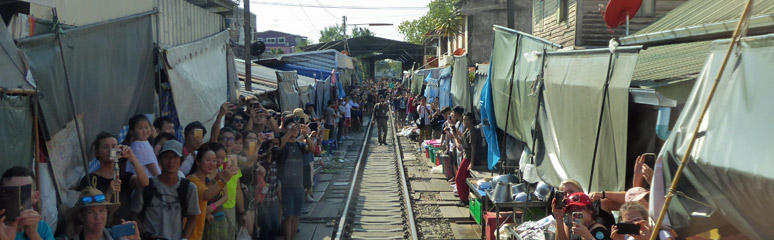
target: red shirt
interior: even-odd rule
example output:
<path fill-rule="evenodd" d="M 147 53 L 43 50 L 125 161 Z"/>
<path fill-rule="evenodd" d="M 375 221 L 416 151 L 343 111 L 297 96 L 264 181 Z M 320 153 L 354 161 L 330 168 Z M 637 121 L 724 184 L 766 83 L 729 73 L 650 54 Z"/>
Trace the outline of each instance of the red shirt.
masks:
<path fill-rule="evenodd" d="M 411 99 L 410 97 L 407 103 L 407 111 L 408 113 L 412 113 L 416 112 L 416 108 L 414 107 L 412 107 L 414 102 L 414 98 L 412 97 Z"/>

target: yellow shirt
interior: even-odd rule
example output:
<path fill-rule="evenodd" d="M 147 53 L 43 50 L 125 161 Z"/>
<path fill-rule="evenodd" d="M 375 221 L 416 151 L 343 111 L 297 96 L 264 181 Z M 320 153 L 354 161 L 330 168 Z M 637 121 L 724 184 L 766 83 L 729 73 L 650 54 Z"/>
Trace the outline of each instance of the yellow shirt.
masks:
<path fill-rule="evenodd" d="M 236 192 L 238 185 L 238 181 L 240 177 L 241 179 L 242 174 L 240 169 L 237 174 L 232 177 L 226 184 L 226 188 L 228 192 L 228 198 L 224 204 L 223 203 L 223 208 L 227 209 L 231 209 L 235 207 L 236 203 L 237 196 Z M 229 163 L 231 164 L 238 164 L 236 159 L 232 159 L 234 160 L 226 160 L 231 162 Z"/>
<path fill-rule="evenodd" d="M 193 240 L 202 240 L 207 214 L 207 201 L 204 197 L 204 194 L 207 189 L 207 187 L 204 181 L 193 175 L 189 175 L 188 179 L 194 184 L 196 185 L 197 189 L 198 200 L 199 206 L 201 213 L 195 217 L 196 224 L 192 234 L 188 239 Z"/>

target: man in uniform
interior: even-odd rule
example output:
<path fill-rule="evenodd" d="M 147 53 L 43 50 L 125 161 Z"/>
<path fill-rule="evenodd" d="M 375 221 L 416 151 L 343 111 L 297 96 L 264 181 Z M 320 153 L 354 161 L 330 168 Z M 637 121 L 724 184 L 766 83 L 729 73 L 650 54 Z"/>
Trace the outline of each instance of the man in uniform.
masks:
<path fill-rule="evenodd" d="M 377 121 L 379 145 L 386 144 L 387 128 L 387 124 L 389 109 L 389 104 L 384 97 L 380 97 L 379 102 L 375 105 L 374 109 L 375 121 Z"/>

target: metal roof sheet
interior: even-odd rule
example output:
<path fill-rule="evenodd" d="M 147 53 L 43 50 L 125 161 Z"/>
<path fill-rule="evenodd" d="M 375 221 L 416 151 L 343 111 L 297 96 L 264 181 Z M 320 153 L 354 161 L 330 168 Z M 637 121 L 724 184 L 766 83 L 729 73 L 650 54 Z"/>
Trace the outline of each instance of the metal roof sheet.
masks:
<path fill-rule="evenodd" d="M 667 83 L 693 78 L 699 73 L 709 53 L 710 40 L 651 47 L 640 52 L 638 62 L 635 68 L 632 81 L 632 86 L 643 86 L 652 87 Z M 635 34 L 643 34 L 685 27 L 738 19 L 747 0 L 692 0 L 684 3 L 668 13 L 664 17 Z M 752 10 L 752 16 L 765 14 L 774 13 L 774 1 L 755 1 Z"/>
<path fill-rule="evenodd" d="M 265 92 L 277 90 L 277 81 L 276 72 L 277 70 L 253 63 L 251 66 L 252 83 L 253 93 L 246 91 L 244 86 L 244 82 L 240 80 L 240 90 L 241 94 L 248 94 L 259 95 Z M 235 65 L 238 76 L 242 79 L 244 79 L 245 73 L 245 69 L 244 60 L 239 59 L 235 59 L 236 63 Z M 298 86 L 309 86 L 315 84 L 315 80 L 311 78 L 299 75 L 298 78 Z"/>

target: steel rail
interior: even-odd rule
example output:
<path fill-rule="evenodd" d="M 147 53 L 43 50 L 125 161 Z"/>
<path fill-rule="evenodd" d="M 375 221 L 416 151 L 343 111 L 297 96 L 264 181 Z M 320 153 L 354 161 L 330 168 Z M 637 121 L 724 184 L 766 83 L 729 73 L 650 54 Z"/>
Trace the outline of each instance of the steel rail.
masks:
<path fill-rule="evenodd" d="M 351 182 L 350 183 L 350 187 L 344 207 L 342 211 L 342 215 L 339 221 L 337 230 L 336 235 L 334 239 L 339 240 L 343 239 L 344 235 L 344 230 L 346 226 L 348 218 L 350 207 L 353 197 L 355 187 L 358 179 L 362 161 L 369 142 L 372 129 L 372 127 L 374 124 L 372 120 L 374 116 L 373 112 L 370 119 L 368 127 L 367 127 L 360 153 L 355 167 Z"/>
<path fill-rule="evenodd" d="M 392 126 L 392 130 L 391 132 L 393 136 L 396 159 L 398 170 L 400 177 L 400 181 L 403 195 L 403 199 L 407 214 L 407 219 L 411 235 L 411 239 L 418 240 L 418 235 L 412 206 L 410 196 L 408 190 L 407 178 L 405 173 L 405 169 L 403 163 L 403 152 L 400 146 L 400 141 L 397 135 L 393 116 L 394 112 L 391 112 L 390 117 L 390 123 Z"/>

